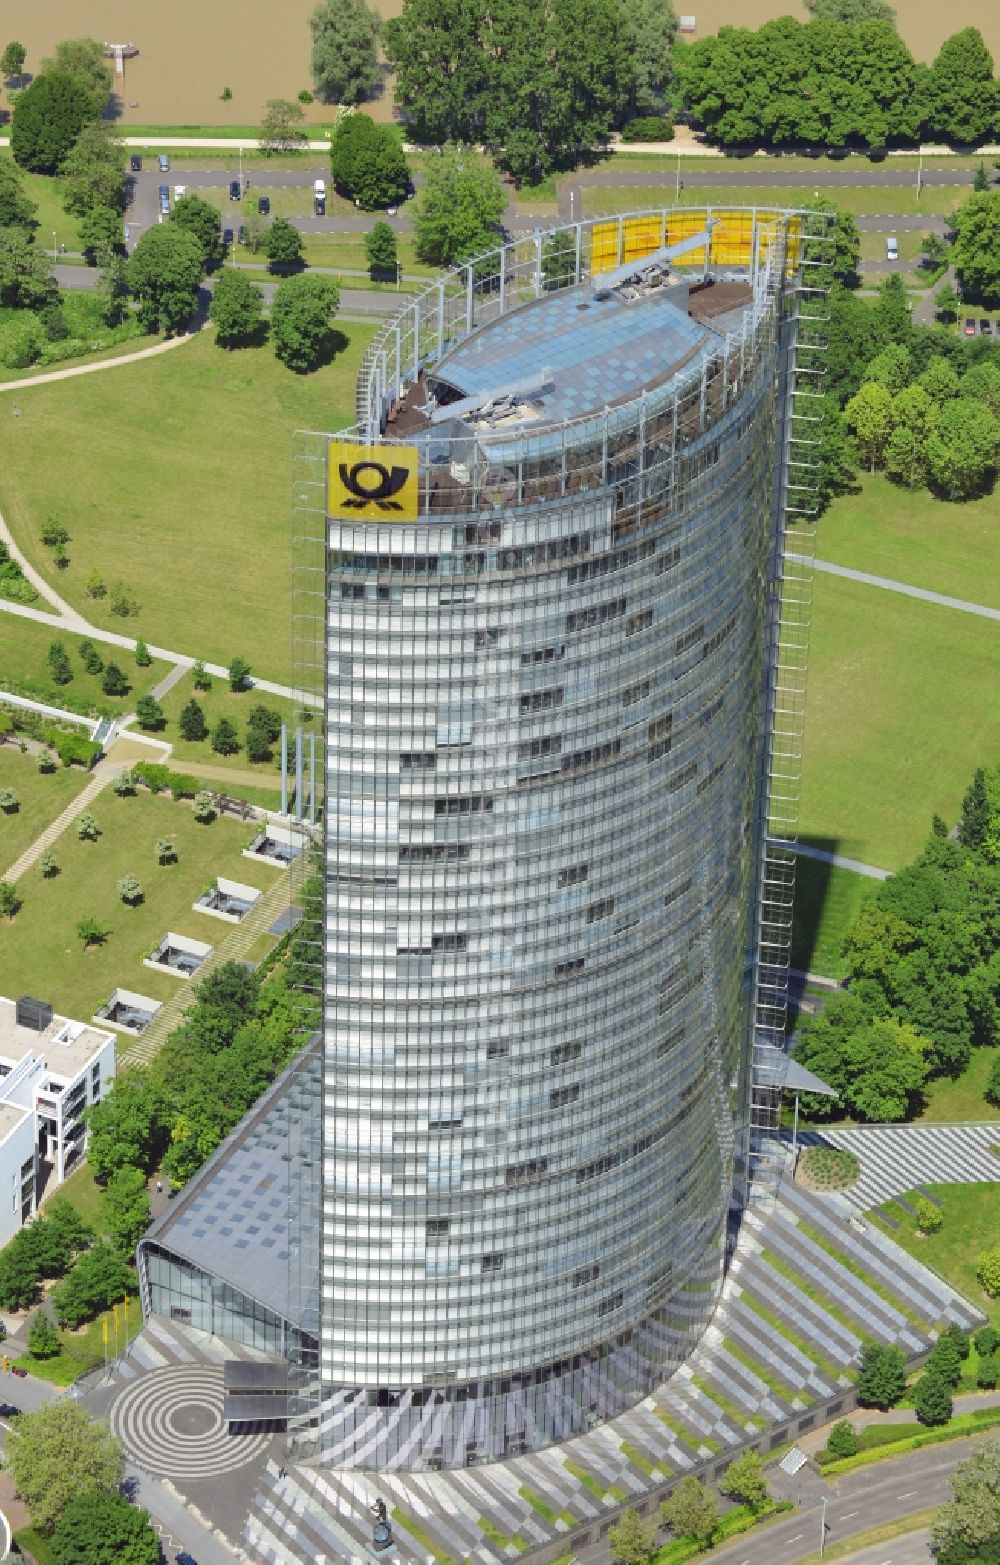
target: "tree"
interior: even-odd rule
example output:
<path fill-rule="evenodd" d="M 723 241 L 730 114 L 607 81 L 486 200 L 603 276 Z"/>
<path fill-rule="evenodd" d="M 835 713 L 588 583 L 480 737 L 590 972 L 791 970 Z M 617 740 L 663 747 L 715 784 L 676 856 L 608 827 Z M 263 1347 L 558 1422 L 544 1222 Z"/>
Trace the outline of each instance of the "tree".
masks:
<path fill-rule="evenodd" d="M 936 404 L 941 404 L 958 395 L 959 389 L 959 378 L 953 366 L 943 356 L 935 354 L 931 356 L 925 368 L 919 376 L 917 383 Z"/>
<path fill-rule="evenodd" d="M 951 1478 L 953 1501 L 940 1508 L 932 1527 L 932 1536 L 938 1558 L 946 1560 L 949 1565 L 990 1559 L 984 1549 L 997 1539 L 1000 1508 L 1000 1439 L 990 1436 L 977 1443 L 971 1455 L 956 1466 Z"/>
<path fill-rule="evenodd" d="M 922 1232 L 928 1235 L 939 1231 L 943 1225 L 943 1215 L 939 1207 L 925 1197 L 917 1197 L 914 1203 L 917 1225 Z"/>
<path fill-rule="evenodd" d="M 39 1294 L 40 1272 L 38 1262 L 23 1243 L 17 1243 L 21 1235 L 16 1235 L 14 1240 L 0 1253 L 0 1308 L 10 1312 L 28 1309 L 36 1303 Z"/>
<path fill-rule="evenodd" d="M 845 23 L 855 25 L 864 21 L 877 21 L 896 26 L 896 10 L 884 0 L 806 0 L 806 8 L 816 20 Z"/>
<path fill-rule="evenodd" d="M 251 664 L 244 657 L 237 655 L 232 658 L 228 670 L 228 677 L 231 691 L 238 692 L 248 687 L 251 671 Z"/>
<path fill-rule="evenodd" d="M 978 1388 L 989 1390 L 995 1389 L 1000 1375 L 1000 1365 L 995 1354 L 979 1356 L 976 1382 Z"/>
<path fill-rule="evenodd" d="M 136 906 L 144 900 L 144 893 L 142 885 L 137 876 L 133 874 L 128 874 L 118 880 L 117 887 L 121 900 L 128 905 Z"/>
<path fill-rule="evenodd" d="M 13 789 L 3 787 L 0 791 L 0 811 L 7 813 L 11 813 L 19 810 L 19 805 L 16 793 Z"/>
<path fill-rule="evenodd" d="M 1000 1332 L 993 1325 L 986 1325 L 977 1330 L 974 1336 L 974 1342 L 977 1354 L 982 1358 L 994 1355 L 1000 1347 Z"/>
<path fill-rule="evenodd" d="M 111 257 L 120 262 L 123 258 L 124 242 L 122 217 L 117 211 L 105 206 L 96 205 L 89 208 L 81 218 L 78 225 L 81 246 L 89 263 L 106 266 Z M 116 283 L 124 281 L 124 272 L 117 272 Z"/>
<path fill-rule="evenodd" d="M 144 694 L 136 700 L 136 718 L 143 729 L 152 731 L 162 728 L 165 723 L 165 716 L 163 710 L 158 701 L 149 694 Z"/>
<path fill-rule="evenodd" d="M 246 745 L 249 761 L 265 761 L 271 759 L 274 743 L 280 735 L 281 719 L 279 714 L 259 704 L 248 715 Z"/>
<path fill-rule="evenodd" d="M 926 457 L 930 484 L 937 493 L 951 500 L 970 498 L 983 492 L 991 482 L 1000 452 L 1000 423 L 986 407 L 974 400 L 956 396 L 941 407 L 938 422 L 927 438 Z"/>
<path fill-rule="evenodd" d="M 862 1406 L 880 1408 L 883 1412 L 895 1405 L 906 1389 L 905 1361 L 901 1352 L 897 1347 L 865 1342 L 861 1351 L 857 1384 L 858 1399 Z"/>
<path fill-rule="evenodd" d="M 365 241 L 366 258 L 372 275 L 378 272 L 383 274 L 390 273 L 394 280 L 397 273 L 397 243 L 395 233 L 388 223 L 381 221 L 375 223 L 367 235 Z"/>
<path fill-rule="evenodd" d="M 312 13 L 309 24 L 312 40 L 310 66 L 317 95 L 326 103 L 355 105 L 373 93 L 380 80 L 377 47 L 381 24 L 379 14 L 363 0 L 321 0 Z"/>
<path fill-rule="evenodd" d="M 118 1171 L 131 1167 L 148 1174 L 162 1155 L 165 1135 L 160 1098 L 151 1086 L 147 1073 L 140 1069 L 132 1069 L 128 1074 L 115 1077 L 107 1096 L 87 1110 L 88 1139 L 87 1158 L 96 1179 L 104 1184 Z"/>
<path fill-rule="evenodd" d="M 21 227 L 12 227 L 0 231 L 0 304 L 11 308 L 40 310 L 59 296 L 54 282 L 51 255 L 35 248 L 28 231 Z"/>
<path fill-rule="evenodd" d="M 819 1015 L 806 1021 L 800 1028 L 794 1057 L 838 1092 L 841 1106 L 872 1122 L 895 1122 L 907 1117 L 929 1073 L 926 1040 L 911 1026 L 894 1016 L 878 1016 L 857 993 L 835 996 Z M 819 1113 L 830 1114 L 830 1099 L 819 1099 Z M 815 1099 L 810 1098 L 808 1112 L 812 1112 Z"/>
<path fill-rule="evenodd" d="M 11 227 L 21 227 L 31 234 L 38 228 L 36 216 L 37 206 L 25 193 L 20 170 L 12 160 L 4 159 L 0 166 L 0 229 Z"/>
<path fill-rule="evenodd" d="M 131 1256 L 150 1221 L 150 1203 L 145 1174 L 137 1167 L 123 1167 L 111 1175 L 102 1196 L 101 1206 L 102 1220 L 113 1244 L 126 1256 Z"/>
<path fill-rule="evenodd" d="M 51 676 L 54 682 L 59 685 L 65 685 L 72 681 L 73 673 L 69 658 L 63 642 L 52 642 L 48 650 L 47 659 Z"/>
<path fill-rule="evenodd" d="M 122 1299 L 134 1287 L 133 1274 L 122 1256 L 108 1243 L 98 1243 L 78 1257 L 64 1281 L 52 1291 L 52 1303 L 58 1320 L 73 1330 Z"/>
<path fill-rule="evenodd" d="M 88 118 L 96 119 L 101 116 L 106 106 L 112 83 L 112 70 L 109 60 L 105 57 L 103 45 L 97 39 L 83 37 L 57 42 L 53 56 L 44 58 L 41 63 L 42 73 L 64 72 L 73 78 L 88 97 L 90 106 Z"/>
<path fill-rule="evenodd" d="M 961 204 L 954 216 L 955 239 L 953 249 L 954 260 L 964 293 L 990 300 L 1000 298 L 1000 252 L 994 240 L 1000 223 L 1000 191 L 974 193 Z"/>
<path fill-rule="evenodd" d="M 960 381 L 959 391 L 961 396 L 982 402 L 996 418 L 1000 418 L 1000 365 L 988 359 L 983 359 L 971 366 L 963 375 Z"/>
<path fill-rule="evenodd" d="M 635 1510 L 629 1509 L 623 1512 L 618 1523 L 608 1529 L 608 1543 L 612 1559 L 624 1565 L 645 1565 L 652 1555 L 655 1538 L 655 1528 L 649 1523 L 645 1522 Z"/>
<path fill-rule="evenodd" d="M 728 1467 L 719 1486 L 723 1493 L 733 1497 L 744 1504 L 755 1513 L 763 1509 L 769 1498 L 768 1488 L 762 1460 L 758 1451 L 748 1450 L 735 1459 Z"/>
<path fill-rule="evenodd" d="M 409 181 L 409 171 L 398 136 L 390 126 L 376 124 L 368 115 L 357 113 L 346 117 L 340 123 L 331 143 L 331 177 L 336 188 L 369 212 L 398 203 L 403 197 Z"/>
<path fill-rule="evenodd" d="M 928 72 L 924 86 L 924 110 L 929 133 L 961 144 L 978 144 L 993 130 L 998 103 L 992 58 L 977 27 L 967 27 L 946 39 Z"/>
<path fill-rule="evenodd" d="M 39 868 L 43 878 L 50 879 L 59 874 L 59 866 L 52 850 L 47 849 L 39 857 Z"/>
<path fill-rule="evenodd" d="M 1000 1244 L 978 1254 L 976 1261 L 976 1276 L 987 1295 L 991 1298 L 1000 1297 Z"/>
<path fill-rule="evenodd" d="M 991 821 L 991 808 L 984 768 L 978 768 L 963 799 L 961 819 L 958 826 L 958 839 L 962 846 L 978 852 L 982 847 Z"/>
<path fill-rule="evenodd" d="M 57 1329 L 43 1308 L 33 1316 L 28 1337 L 28 1352 L 34 1358 L 44 1360 L 54 1357 L 61 1351 L 61 1340 Z"/>
<path fill-rule="evenodd" d="M 303 257 L 303 239 L 297 228 L 285 218 L 277 217 L 270 228 L 267 236 L 266 249 L 270 269 L 301 265 Z"/>
<path fill-rule="evenodd" d="M 26 47 L 16 41 L 11 41 L 6 45 L 0 58 L 0 75 L 4 80 L 19 79 L 27 56 Z"/>
<path fill-rule="evenodd" d="M 970 1345 L 968 1335 L 956 1322 L 952 1321 L 943 1329 L 939 1340 L 947 1339 L 954 1345 L 960 1361 L 964 1363 L 970 1357 Z"/>
<path fill-rule="evenodd" d="M 925 1373 L 939 1379 L 952 1388 L 956 1386 L 961 1378 L 961 1359 L 954 1342 L 947 1334 L 942 1334 L 935 1344 L 925 1363 Z"/>
<path fill-rule="evenodd" d="M 704 1484 L 691 1475 L 683 1479 L 660 1506 L 659 1513 L 662 1524 L 670 1529 L 677 1537 L 690 1539 L 702 1549 L 709 1547 L 719 1526 L 715 1494 Z"/>
<path fill-rule="evenodd" d="M 170 222 L 176 224 L 190 234 L 199 246 L 204 270 L 208 271 L 222 262 L 225 252 L 222 240 L 220 212 L 217 207 L 195 194 L 186 194 L 176 201 L 170 216 Z"/>
<path fill-rule="evenodd" d="M 306 139 L 305 133 L 301 128 L 305 113 L 298 104 L 289 100 L 274 98 L 267 101 L 258 139 L 260 149 L 266 155 L 297 150 Z"/>
<path fill-rule="evenodd" d="M 208 729 L 203 708 L 193 697 L 181 710 L 178 721 L 178 725 L 181 736 L 186 742 L 200 742 L 208 737 Z"/>
<path fill-rule="evenodd" d="M 220 717 L 213 728 L 211 735 L 211 748 L 217 753 L 224 755 L 237 754 L 240 748 L 238 734 L 234 723 L 226 717 Z"/>
<path fill-rule="evenodd" d="M 257 336 L 261 328 L 263 299 L 261 291 L 244 273 L 228 267 L 218 277 L 213 288 L 208 314 L 210 319 L 216 326 L 217 340 L 222 346 L 231 347 L 249 342 Z"/>
<path fill-rule="evenodd" d="M 284 280 L 278 287 L 271 308 L 271 328 L 277 357 L 288 367 L 300 373 L 310 372 L 333 356 L 335 341 L 332 323 L 339 305 L 339 287 L 332 279 L 324 276 L 298 275 Z"/>
<path fill-rule="evenodd" d="M 8 881 L 0 882 L 0 915 L 12 920 L 23 905 L 22 900 L 16 890 L 15 886 Z"/>
<path fill-rule="evenodd" d="M 674 79 L 673 50 L 677 27 L 677 17 L 669 0 L 621 0 L 627 46 L 632 68 L 630 96 L 630 106 L 633 114 L 639 116 L 655 113 L 669 102 Z"/>
<path fill-rule="evenodd" d="M 852 1424 L 845 1420 L 834 1424 L 827 1439 L 827 1449 L 833 1457 L 839 1459 L 849 1457 L 856 1453 L 858 1446 L 856 1433 Z"/>
<path fill-rule="evenodd" d="M 202 660 L 197 660 L 192 669 L 192 678 L 194 689 L 202 691 L 209 691 L 212 687 L 212 680 L 206 669 Z"/>
<path fill-rule="evenodd" d="M 100 834 L 100 830 L 95 817 L 91 812 L 87 811 L 80 815 L 77 822 L 77 837 L 83 841 L 95 841 Z"/>
<path fill-rule="evenodd" d="M 168 333 L 178 330 L 196 314 L 198 306 L 198 291 L 204 272 L 202 245 L 183 225 L 172 222 L 150 227 L 142 235 L 126 265 L 126 278 L 129 290 L 138 301 L 140 318 L 148 331 L 164 328 Z"/>
<path fill-rule="evenodd" d="M 87 949 L 105 944 L 110 932 L 92 916 L 84 916 L 79 919 L 76 926 L 76 932 Z"/>
<path fill-rule="evenodd" d="M 215 818 L 216 813 L 211 792 L 201 791 L 195 794 L 193 805 L 193 814 L 195 821 L 201 824 L 210 824 Z"/>
<path fill-rule="evenodd" d="M 111 661 L 105 668 L 102 680 L 102 691 L 109 696 L 124 696 L 128 694 L 130 687 L 126 676 L 119 666 Z"/>
<path fill-rule="evenodd" d="M 133 1504 L 121 1494 L 92 1490 L 75 1498 L 65 1507 L 49 1546 L 57 1565 L 158 1565 L 161 1556 L 159 1539 L 145 1510 Z"/>
<path fill-rule="evenodd" d="M 58 171 L 83 127 L 92 116 L 91 97 L 75 77 L 64 71 L 52 71 L 38 76 L 19 95 L 13 112 L 11 128 L 11 150 L 16 163 L 34 173 L 54 174 Z"/>
<path fill-rule="evenodd" d="M 909 350 L 901 344 L 890 343 L 873 357 L 865 367 L 862 376 L 862 386 L 872 382 L 884 387 L 894 396 L 908 386 L 911 376 L 911 356 Z"/>
<path fill-rule="evenodd" d="M 149 667 L 152 663 L 152 658 L 148 646 L 142 638 L 137 638 L 134 651 L 136 665 L 139 667 Z"/>
<path fill-rule="evenodd" d="M 175 841 L 169 837 L 162 837 L 155 840 L 154 851 L 157 862 L 162 865 L 178 862 Z"/>
<path fill-rule="evenodd" d="M 869 463 L 872 474 L 881 463 L 892 431 L 892 397 L 886 387 L 876 382 L 868 382 L 846 404 L 845 416 L 850 427 L 854 430 L 857 443 L 865 461 Z"/>
<path fill-rule="evenodd" d="M 991 187 L 991 181 L 984 162 L 980 160 L 977 166 L 973 179 L 973 185 L 972 187 L 975 192 L 982 192 L 989 191 Z"/>
<path fill-rule="evenodd" d="M 952 324 L 957 320 L 961 301 L 957 292 L 950 283 L 946 283 L 935 293 L 934 298 L 936 308 L 935 317 L 941 323 L 947 325 Z"/>
<path fill-rule="evenodd" d="M 507 203 L 497 172 L 481 159 L 463 149 L 451 147 L 429 163 L 426 186 L 414 205 L 413 218 L 416 251 L 420 260 L 433 264 L 447 265 L 476 256 L 497 242 L 498 225 Z"/>
<path fill-rule="evenodd" d="M 33 1525 L 45 1534 L 51 1532 L 71 1501 L 92 1490 L 115 1492 L 123 1477 L 124 1457 L 122 1443 L 111 1435 L 106 1422 L 91 1419 L 78 1402 L 66 1398 L 47 1404 L 32 1413 L 24 1413 L 11 1425 L 6 1444 L 6 1461 L 20 1495 L 30 1509 Z"/>
<path fill-rule="evenodd" d="M 915 1388 L 913 1405 L 919 1423 L 932 1427 L 945 1424 L 952 1418 L 953 1404 L 950 1385 L 944 1378 L 928 1369 L 919 1379 Z"/>
<path fill-rule="evenodd" d="M 125 184 L 123 168 L 124 144 L 107 121 L 95 120 L 84 125 L 62 163 L 61 173 L 64 184 L 64 204 L 68 212 L 81 216 L 95 207 L 107 208 L 120 216 L 125 206 Z"/>

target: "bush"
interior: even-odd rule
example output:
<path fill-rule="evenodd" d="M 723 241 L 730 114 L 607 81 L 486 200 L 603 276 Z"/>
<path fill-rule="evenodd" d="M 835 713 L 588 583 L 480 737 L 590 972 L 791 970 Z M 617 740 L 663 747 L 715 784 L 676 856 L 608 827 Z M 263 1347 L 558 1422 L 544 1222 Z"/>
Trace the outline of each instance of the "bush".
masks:
<path fill-rule="evenodd" d="M 925 1197 L 917 1197 L 914 1203 L 917 1225 L 920 1230 L 926 1235 L 934 1234 L 942 1228 L 944 1220 L 941 1209 Z"/>
<path fill-rule="evenodd" d="M 991 1325 L 986 1325 L 977 1331 L 973 1339 L 977 1354 L 982 1358 L 992 1356 L 1000 1346 L 1000 1331 Z"/>
<path fill-rule="evenodd" d="M 858 1447 L 857 1435 L 853 1426 L 849 1421 L 840 1421 L 833 1426 L 828 1437 L 826 1448 L 832 1459 L 838 1459 L 845 1458 L 856 1454 Z"/>
<path fill-rule="evenodd" d="M 96 841 L 100 831 L 95 816 L 90 811 L 82 813 L 78 819 L 76 828 L 78 839 L 82 841 Z"/>
<path fill-rule="evenodd" d="M 858 1399 L 861 1405 L 867 1407 L 877 1407 L 884 1411 L 895 1404 L 903 1394 L 906 1386 L 905 1360 L 899 1348 L 866 1342 L 862 1348 L 857 1386 Z"/>
<path fill-rule="evenodd" d="M 622 140 L 628 142 L 650 142 L 669 141 L 673 139 L 674 127 L 670 118 L 665 116 L 648 115 L 634 118 L 623 125 L 621 132 Z"/>
<path fill-rule="evenodd" d="M 117 890 L 122 901 L 130 906 L 138 906 L 144 899 L 143 887 L 137 876 L 130 874 L 121 878 L 117 883 Z"/>
<path fill-rule="evenodd" d="M 7 788 L 2 788 L 0 791 L 0 811 L 7 813 L 15 813 L 19 808 L 17 796 L 14 790 Z"/>
<path fill-rule="evenodd" d="M 101 925 L 97 919 L 91 916 L 84 916 L 77 922 L 76 929 L 77 934 L 86 948 L 103 945 L 107 940 L 109 931 Z"/>
<path fill-rule="evenodd" d="M 914 1408 L 918 1422 L 929 1427 L 936 1427 L 946 1424 L 952 1417 L 953 1407 L 951 1386 L 929 1367 L 918 1381 L 914 1395 Z"/>
<path fill-rule="evenodd" d="M 952 1387 L 956 1386 L 961 1377 L 961 1359 L 954 1342 L 946 1335 L 942 1334 L 934 1346 L 926 1361 L 925 1371 L 936 1376 Z"/>
<path fill-rule="evenodd" d="M 100 747 L 82 733 L 68 733 L 56 732 L 53 737 L 53 743 L 63 767 L 69 767 L 72 763 L 81 764 L 89 769 L 100 754 Z"/>
<path fill-rule="evenodd" d="M 40 1309 L 33 1318 L 28 1334 L 28 1351 L 32 1358 L 44 1360 L 54 1357 L 61 1351 L 61 1341 L 57 1329 L 43 1309 Z"/>
<path fill-rule="evenodd" d="M 976 1383 L 978 1388 L 991 1390 L 996 1388 L 1000 1369 L 995 1354 L 980 1355 L 977 1367 Z"/>
<path fill-rule="evenodd" d="M 23 905 L 22 901 L 13 884 L 5 881 L 0 883 L 0 915 L 12 920 Z"/>
<path fill-rule="evenodd" d="M 976 1263 L 976 1276 L 987 1295 L 992 1298 L 1000 1297 L 1000 1244 L 978 1255 Z"/>
<path fill-rule="evenodd" d="M 860 1170 L 860 1164 L 856 1155 L 844 1149 L 821 1146 L 808 1148 L 801 1153 L 798 1166 L 798 1174 L 814 1187 L 823 1190 L 835 1190 L 848 1187 L 857 1180 Z"/>

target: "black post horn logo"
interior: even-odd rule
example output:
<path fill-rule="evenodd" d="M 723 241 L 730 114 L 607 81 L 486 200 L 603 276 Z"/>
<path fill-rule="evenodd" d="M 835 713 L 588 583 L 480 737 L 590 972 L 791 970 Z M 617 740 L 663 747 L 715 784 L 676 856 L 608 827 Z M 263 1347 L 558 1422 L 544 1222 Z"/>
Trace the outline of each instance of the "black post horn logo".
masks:
<path fill-rule="evenodd" d="M 343 501 L 345 508 L 360 509 L 375 503 L 380 511 L 398 511 L 403 508 L 393 497 L 401 491 L 410 475 L 410 469 L 400 466 L 394 466 L 390 469 L 377 461 L 365 460 L 351 465 L 339 463 L 339 476 L 344 489 L 356 498 Z M 362 477 L 367 471 L 376 476 L 376 482 Z"/>

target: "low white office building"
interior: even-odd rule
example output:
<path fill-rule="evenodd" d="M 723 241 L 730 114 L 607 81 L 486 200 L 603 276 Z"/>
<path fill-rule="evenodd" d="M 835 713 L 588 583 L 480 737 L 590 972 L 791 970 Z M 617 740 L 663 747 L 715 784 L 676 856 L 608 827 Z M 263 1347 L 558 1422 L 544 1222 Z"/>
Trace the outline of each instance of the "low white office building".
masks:
<path fill-rule="evenodd" d="M 35 1211 L 40 1192 L 52 1190 L 82 1161 L 87 1139 L 85 1110 L 104 1096 L 117 1066 L 114 1034 L 55 1014 L 49 1004 L 27 997 L 14 1001 L 0 997 L 0 1246 L 5 1245 Z"/>

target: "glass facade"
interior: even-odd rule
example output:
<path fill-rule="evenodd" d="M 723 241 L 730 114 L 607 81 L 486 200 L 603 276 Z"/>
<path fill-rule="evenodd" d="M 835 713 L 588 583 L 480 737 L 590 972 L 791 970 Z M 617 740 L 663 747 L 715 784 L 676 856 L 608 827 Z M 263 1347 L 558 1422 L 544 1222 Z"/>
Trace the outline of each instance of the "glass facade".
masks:
<path fill-rule="evenodd" d="M 506 437 L 501 471 L 481 462 L 474 485 L 438 495 L 427 449 L 421 455 L 421 514 L 413 524 L 330 515 L 326 522 L 326 877 L 319 1398 L 299 1451 L 342 1466 L 415 1468 L 471 1464 L 563 1440 L 635 1404 L 681 1362 L 703 1332 L 718 1298 L 736 1161 L 745 1155 L 749 1101 L 751 896 L 761 844 L 762 692 L 770 676 L 765 640 L 769 570 L 780 528 L 774 432 L 785 385 L 778 344 L 788 263 L 784 228 L 774 224 L 767 256 L 753 257 L 746 307 L 693 361 L 609 416 Z M 395 389 L 376 359 L 359 389 L 359 406 L 391 403 Z M 468 326 L 487 333 L 496 298 L 484 289 L 480 318 L 468 305 Z M 436 368 L 448 369 L 442 329 Z"/>

